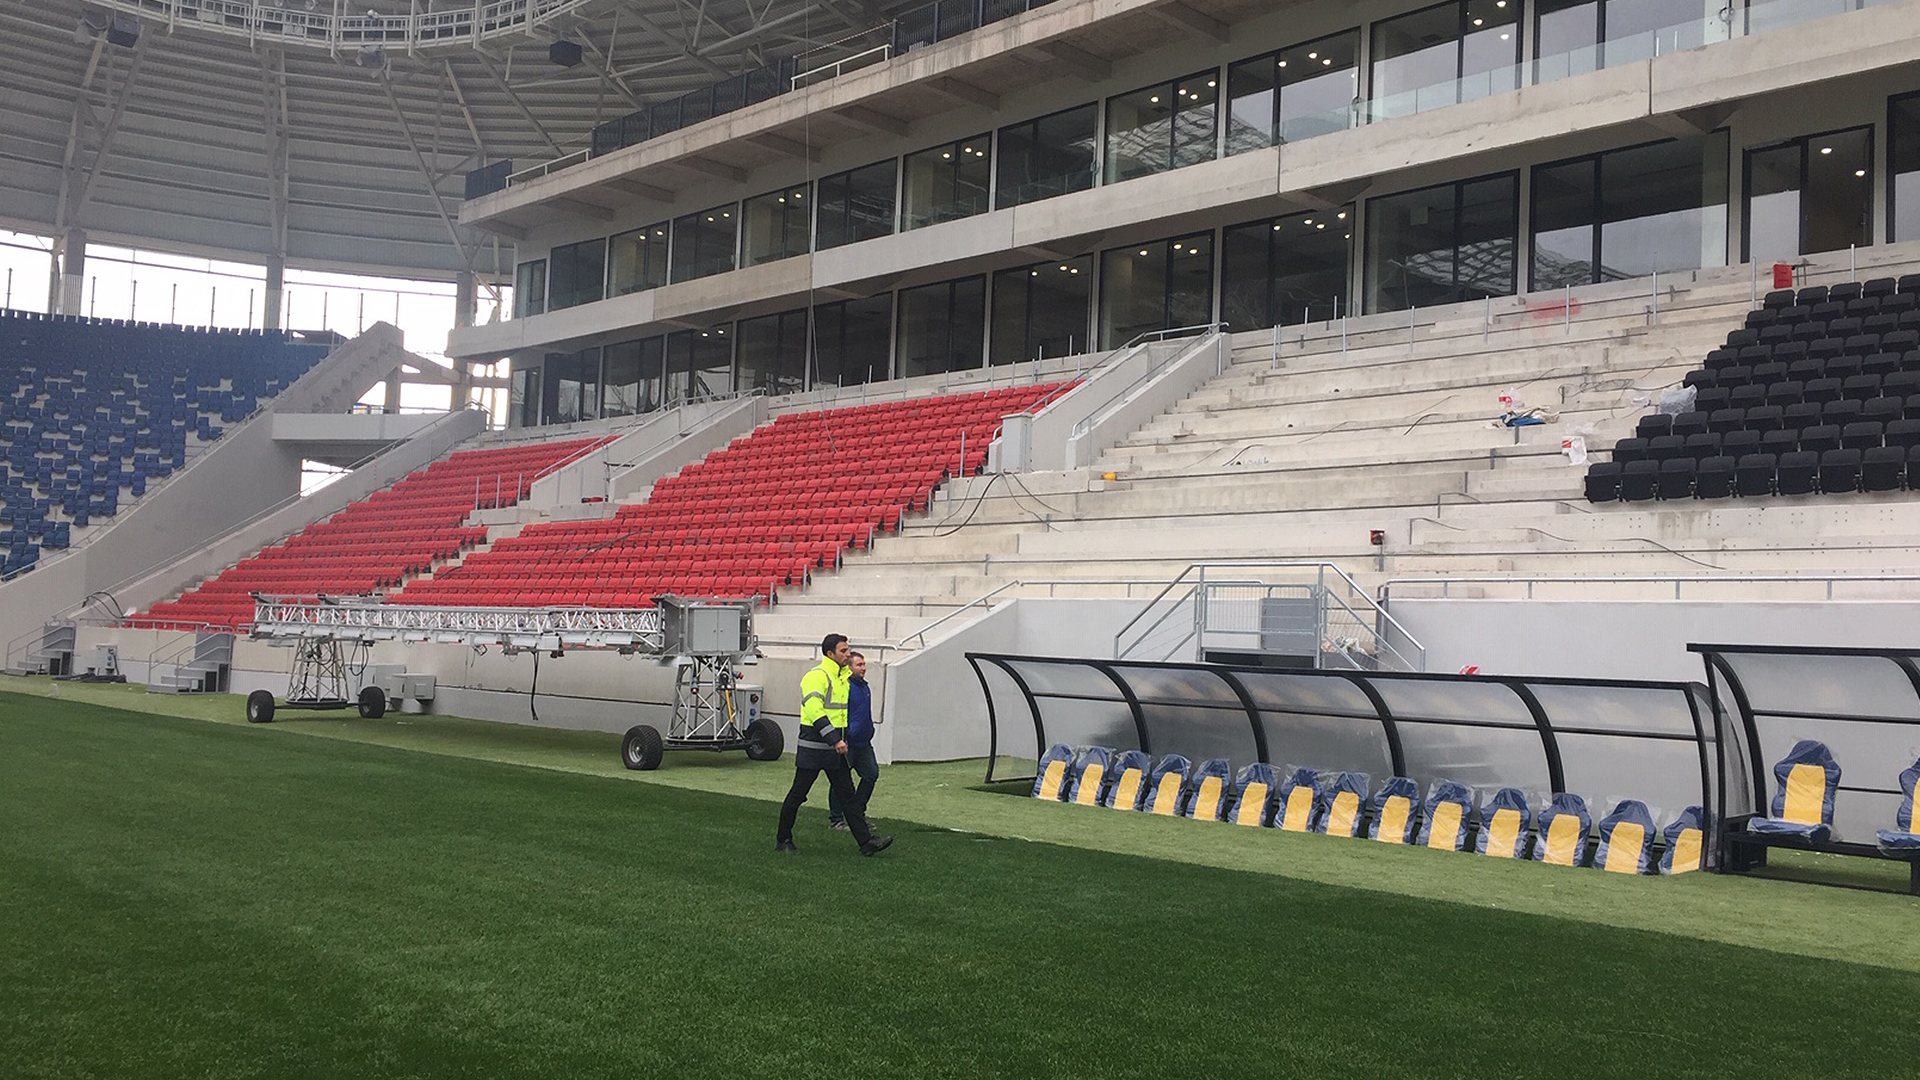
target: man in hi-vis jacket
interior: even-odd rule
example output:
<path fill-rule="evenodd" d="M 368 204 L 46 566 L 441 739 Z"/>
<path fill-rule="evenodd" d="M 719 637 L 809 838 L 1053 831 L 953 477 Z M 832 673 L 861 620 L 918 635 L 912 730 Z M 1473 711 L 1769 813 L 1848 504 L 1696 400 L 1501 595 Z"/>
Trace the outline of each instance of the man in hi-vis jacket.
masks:
<path fill-rule="evenodd" d="M 797 775 L 783 803 L 778 824 L 776 852 L 797 853 L 792 834 L 797 814 L 818 776 L 825 771 L 830 787 L 847 809 L 846 820 L 862 855 L 874 855 L 892 844 L 892 836 L 873 837 L 852 781 L 845 741 L 850 680 L 850 644 L 844 635 L 828 634 L 821 644 L 822 661 L 802 677 L 800 726 L 795 755 Z"/>

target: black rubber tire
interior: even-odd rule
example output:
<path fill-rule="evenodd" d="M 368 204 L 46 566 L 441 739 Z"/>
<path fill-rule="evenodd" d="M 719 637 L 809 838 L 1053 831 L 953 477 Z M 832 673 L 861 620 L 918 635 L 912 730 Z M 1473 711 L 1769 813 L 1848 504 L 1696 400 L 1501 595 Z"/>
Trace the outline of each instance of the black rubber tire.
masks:
<path fill-rule="evenodd" d="M 784 737 L 782 727 L 765 717 L 761 717 L 749 724 L 744 734 L 746 742 L 746 754 L 753 761 L 774 761 L 780 758 L 784 749 Z"/>
<path fill-rule="evenodd" d="M 272 692 L 263 689 L 251 692 L 246 701 L 245 713 L 247 721 L 251 723 L 269 723 L 273 721 L 275 710 L 275 698 Z"/>
<path fill-rule="evenodd" d="M 367 686 L 360 691 L 358 697 L 358 706 L 360 717 L 370 719 L 377 719 L 384 716 L 388 706 L 388 700 L 384 691 L 378 686 Z"/>
<path fill-rule="evenodd" d="M 645 725 L 637 725 L 627 730 L 622 743 L 622 762 L 628 770 L 649 771 L 659 768 L 665 749 L 661 736 L 655 728 Z"/>

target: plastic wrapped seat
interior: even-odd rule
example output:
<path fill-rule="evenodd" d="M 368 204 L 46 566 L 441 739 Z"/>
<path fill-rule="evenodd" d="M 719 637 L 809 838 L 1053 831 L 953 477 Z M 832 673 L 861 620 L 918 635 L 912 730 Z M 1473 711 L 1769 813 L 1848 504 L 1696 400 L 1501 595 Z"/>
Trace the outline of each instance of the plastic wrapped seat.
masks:
<path fill-rule="evenodd" d="M 1476 853 L 1493 857 L 1517 859 L 1526 857 L 1533 815 L 1524 794 L 1516 788 L 1502 788 L 1490 799 L 1482 813 L 1483 821 L 1475 842 Z"/>
<path fill-rule="evenodd" d="M 1699 807 L 1691 806 L 1684 809 L 1663 831 L 1664 846 L 1659 866 L 1659 873 L 1669 875 L 1696 871 L 1702 869 L 1705 850 L 1704 815 Z"/>
<path fill-rule="evenodd" d="M 1834 798 L 1842 771 L 1824 743 L 1813 740 L 1800 740 L 1774 768 L 1777 786 L 1768 817 L 1753 817 L 1747 822 L 1749 831 L 1760 834 L 1799 836 L 1819 843 L 1831 839 Z"/>
<path fill-rule="evenodd" d="M 1592 819 L 1584 799 L 1577 794 L 1564 792 L 1554 794 L 1548 807 L 1541 812 L 1538 823 L 1538 836 L 1533 853 L 1533 860 L 1554 865 L 1577 866 L 1584 861 Z"/>
<path fill-rule="evenodd" d="M 1397 776 L 1388 778 L 1374 795 L 1369 805 L 1368 837 L 1378 841 L 1404 845 L 1410 843 L 1417 829 L 1418 821 L 1419 791 L 1415 782 L 1406 777 Z"/>
<path fill-rule="evenodd" d="M 1309 832 L 1313 824 L 1317 792 L 1320 779 L 1319 772 L 1311 768 L 1298 768 L 1280 786 L 1277 803 L 1272 821 L 1273 827 L 1292 832 Z"/>
<path fill-rule="evenodd" d="M 1607 872 L 1633 874 L 1647 874 L 1651 872 L 1656 827 L 1646 804 L 1638 800 L 1621 800 L 1598 825 L 1599 841 L 1594 860 L 1594 867 Z"/>
<path fill-rule="evenodd" d="M 1072 782 L 1067 801 L 1084 806 L 1096 806 L 1102 803 L 1109 775 L 1112 752 L 1102 747 L 1090 747 L 1083 752 L 1072 770 Z"/>
<path fill-rule="evenodd" d="M 1143 809 L 1149 813 L 1166 816 L 1178 816 L 1185 793 L 1187 778 L 1191 767 L 1188 759 L 1178 754 L 1164 755 L 1152 771 Z"/>
<path fill-rule="evenodd" d="M 1236 824 L 1252 826 L 1263 826 L 1271 823 L 1272 806 L 1277 785 L 1273 767 L 1267 763 L 1253 763 L 1242 770 L 1238 779 L 1233 806 L 1228 819 Z"/>
<path fill-rule="evenodd" d="M 1899 778 L 1902 801 L 1896 812 L 1894 829 L 1876 831 L 1877 848 L 1888 857 L 1912 860 L 1920 857 L 1920 832 L 1916 832 L 1914 813 L 1917 790 L 1920 786 L 1920 759 L 1900 774 Z"/>
<path fill-rule="evenodd" d="M 1469 824 L 1473 815 L 1472 791 L 1463 784 L 1443 780 L 1433 783 L 1423 809 L 1422 820 L 1417 843 L 1423 847 L 1460 851 L 1465 847 Z"/>
<path fill-rule="evenodd" d="M 1079 756 L 1075 749 L 1063 743 L 1052 745 L 1041 757 L 1032 792 L 1033 797 L 1051 801 L 1061 801 L 1065 799 L 1074 766 Z"/>
<path fill-rule="evenodd" d="M 1314 831 L 1327 835 L 1351 838 L 1359 835 L 1369 788 L 1369 778 L 1365 773 L 1347 771 L 1341 773 L 1321 792 Z"/>
<path fill-rule="evenodd" d="M 1233 775 L 1230 763 L 1224 758 L 1210 758 L 1194 768 L 1189 781 L 1189 792 L 1181 808 L 1180 815 L 1198 820 L 1219 821 L 1223 819 Z"/>
<path fill-rule="evenodd" d="M 1150 757 L 1142 750 L 1128 750 L 1117 755 L 1111 765 L 1112 781 L 1108 786 L 1103 804 L 1109 808 L 1137 811 L 1141 808 L 1151 767 Z"/>

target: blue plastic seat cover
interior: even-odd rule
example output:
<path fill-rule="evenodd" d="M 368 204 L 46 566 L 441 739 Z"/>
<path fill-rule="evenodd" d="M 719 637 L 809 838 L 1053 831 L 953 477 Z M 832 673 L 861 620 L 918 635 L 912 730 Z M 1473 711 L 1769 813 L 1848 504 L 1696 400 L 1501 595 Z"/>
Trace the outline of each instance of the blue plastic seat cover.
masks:
<path fill-rule="evenodd" d="M 1286 831 L 1299 832 L 1310 832 L 1314 820 L 1320 775 L 1316 769 L 1303 767 L 1294 770 L 1280 785 L 1277 802 L 1272 819 L 1272 826 Z"/>
<path fill-rule="evenodd" d="M 1466 785 L 1451 780 L 1439 780 L 1434 783 L 1422 808 L 1422 818 L 1417 842 L 1419 846 L 1459 851 L 1464 849 L 1473 814 L 1473 794 Z"/>
<path fill-rule="evenodd" d="M 1594 868 L 1619 873 L 1648 874 L 1652 871 L 1654 842 L 1657 832 L 1652 815 L 1645 803 L 1638 800 L 1621 800 L 1598 825 L 1599 840 L 1594 859 Z"/>
<path fill-rule="evenodd" d="M 1688 806 L 1663 831 L 1664 847 L 1659 865 L 1660 873 L 1668 875 L 1702 870 L 1705 852 L 1704 812 L 1697 806 Z"/>
<path fill-rule="evenodd" d="M 1773 767 L 1776 785 L 1769 816 L 1749 819 L 1748 829 L 1757 834 L 1798 836 L 1818 842 L 1830 839 L 1833 835 L 1834 796 L 1841 777 L 1840 767 L 1824 744 L 1815 740 L 1801 740 Z"/>
<path fill-rule="evenodd" d="M 1364 813 L 1371 779 L 1363 772 L 1343 771 L 1321 790 L 1313 832 L 1350 838 L 1359 835 L 1364 821 Z"/>
<path fill-rule="evenodd" d="M 1052 746 L 1040 757 L 1032 790 L 1033 797 L 1054 801 L 1064 801 L 1069 787 L 1072 770 L 1078 756 L 1076 749 L 1062 742 Z"/>
<path fill-rule="evenodd" d="M 1418 787 L 1409 777 L 1395 776 L 1387 779 L 1373 796 L 1368 805 L 1368 837 L 1378 841 L 1405 844 L 1409 843 L 1417 830 L 1419 819 L 1420 796 Z"/>
<path fill-rule="evenodd" d="M 1066 801 L 1082 805 L 1094 806 L 1101 805 L 1109 775 L 1111 751 L 1102 747 L 1089 747 L 1081 753 L 1071 770 L 1071 787 L 1067 795 Z"/>
<path fill-rule="evenodd" d="M 1481 823 L 1475 842 L 1475 850 L 1479 854 L 1505 858 L 1525 858 L 1532 820 L 1532 812 L 1524 793 L 1515 788 L 1501 788 L 1486 804 L 1481 814 Z"/>
<path fill-rule="evenodd" d="M 1139 810 L 1147 792 L 1151 773 L 1151 758 L 1142 750 L 1127 750 L 1116 755 L 1110 767 L 1112 779 L 1107 788 L 1103 803 L 1106 807 L 1133 811 Z"/>
<path fill-rule="evenodd" d="M 1228 759 L 1215 757 L 1205 760 L 1192 770 L 1188 783 L 1188 791 L 1180 810 L 1181 816 L 1199 820 L 1218 821 L 1223 820 L 1232 789 L 1233 773 Z"/>
<path fill-rule="evenodd" d="M 1249 765 L 1241 771 L 1236 784 L 1232 808 L 1229 813 L 1228 820 L 1241 825 L 1260 826 L 1270 824 L 1273 805 L 1278 789 L 1277 777 L 1271 763 L 1257 762 Z"/>
<path fill-rule="evenodd" d="M 1178 754 L 1166 754 L 1155 766 L 1151 773 L 1148 791 L 1145 795 L 1142 808 L 1145 812 L 1167 816 L 1178 816 L 1185 797 L 1187 780 L 1192 766 L 1188 758 Z"/>
<path fill-rule="evenodd" d="M 1592 824 L 1591 814 L 1583 798 L 1575 793 L 1555 793 L 1537 820 L 1538 832 L 1532 855 L 1533 860 L 1557 865 L 1578 866 L 1584 861 Z"/>
<path fill-rule="evenodd" d="M 1920 834 L 1915 831 L 1914 811 L 1916 796 L 1916 787 L 1920 785 L 1920 759 L 1899 775 L 1902 800 L 1896 812 L 1894 829 L 1876 831 L 1877 848 L 1891 857 L 1910 859 L 1920 856 Z"/>

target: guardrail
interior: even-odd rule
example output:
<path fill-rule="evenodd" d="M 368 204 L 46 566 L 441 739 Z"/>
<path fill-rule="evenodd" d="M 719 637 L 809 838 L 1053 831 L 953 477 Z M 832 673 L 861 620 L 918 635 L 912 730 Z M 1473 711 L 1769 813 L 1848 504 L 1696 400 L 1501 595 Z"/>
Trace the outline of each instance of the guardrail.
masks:
<path fill-rule="evenodd" d="M 1522 599 L 1535 600 L 1535 587 L 1542 585 L 1580 585 L 1588 588 L 1615 585 L 1648 585 L 1671 586 L 1673 599 L 1679 600 L 1687 586 L 1727 587 L 1754 584 L 1791 584 L 1817 586 L 1828 601 L 1836 599 L 1836 589 L 1851 585 L 1882 584 L 1920 584 L 1920 575 L 1827 575 L 1805 574 L 1757 575 L 1744 573 L 1717 575 L 1525 576 L 1467 576 L 1394 578 L 1381 583 L 1374 594 L 1375 602 L 1384 608 L 1391 602 L 1393 590 L 1414 587 L 1438 587 L 1440 596 L 1402 597 L 1406 599 L 1450 599 L 1453 586 L 1518 586 Z"/>
<path fill-rule="evenodd" d="M 169 33 L 182 24 L 245 39 L 250 43 L 271 43 L 329 50 L 394 47 L 407 52 L 455 47 L 467 49 L 502 36 L 522 37 L 541 24 L 590 6 L 608 7 L 604 0 L 488 0 L 438 11 L 414 11 L 402 14 L 359 13 L 361 5 L 264 3 L 259 0 L 95 0 L 101 6 L 125 13 L 150 16 L 165 23 Z"/>

